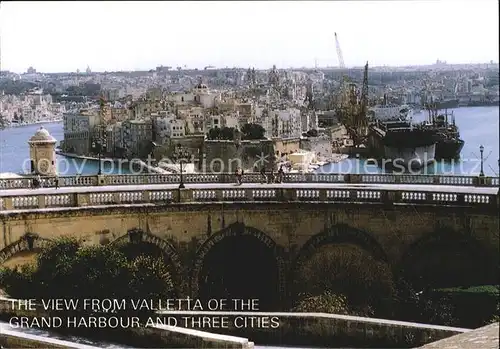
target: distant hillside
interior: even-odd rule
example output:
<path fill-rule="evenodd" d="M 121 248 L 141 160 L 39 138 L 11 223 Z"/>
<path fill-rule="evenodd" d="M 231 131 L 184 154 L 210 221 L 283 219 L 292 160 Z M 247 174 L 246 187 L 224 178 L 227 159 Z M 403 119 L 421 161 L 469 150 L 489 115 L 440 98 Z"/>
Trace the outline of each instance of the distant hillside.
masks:
<path fill-rule="evenodd" d="M 35 87 L 39 87 L 39 85 L 35 83 L 25 81 L 21 80 L 1 79 L 0 80 L 0 91 L 3 90 L 5 94 L 12 95 L 18 95 L 27 91 Z"/>

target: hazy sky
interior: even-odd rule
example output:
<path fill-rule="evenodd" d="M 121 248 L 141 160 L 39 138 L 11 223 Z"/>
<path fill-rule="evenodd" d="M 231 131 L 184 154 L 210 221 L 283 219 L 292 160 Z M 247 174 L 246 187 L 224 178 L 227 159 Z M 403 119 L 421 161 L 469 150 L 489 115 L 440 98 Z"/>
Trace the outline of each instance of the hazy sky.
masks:
<path fill-rule="evenodd" d="M 334 31 L 338 34 L 346 66 L 361 66 L 367 59 L 371 66 L 385 65 L 431 64 L 440 59 L 452 63 L 498 62 L 499 42 L 498 0 L 363 1 L 329 1 L 193 2 L 1 2 L 0 7 L 0 64 L 2 70 L 24 72 L 30 65 L 42 72 L 60 72 L 84 70 L 88 65 L 93 71 L 151 69 L 159 65 L 182 66 L 201 68 L 208 65 L 268 68 L 275 64 L 279 67 L 315 66 L 315 59 L 319 66 L 338 66 L 334 37 Z"/>

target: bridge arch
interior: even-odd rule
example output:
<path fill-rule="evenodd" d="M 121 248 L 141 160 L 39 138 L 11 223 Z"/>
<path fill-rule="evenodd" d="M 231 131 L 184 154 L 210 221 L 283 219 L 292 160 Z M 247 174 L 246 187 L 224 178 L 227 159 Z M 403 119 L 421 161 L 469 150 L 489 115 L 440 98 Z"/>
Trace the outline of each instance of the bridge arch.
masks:
<path fill-rule="evenodd" d="M 447 287 L 485 284 L 490 282 L 498 284 L 497 269 L 498 253 L 465 230 L 458 231 L 448 227 L 438 227 L 432 232 L 425 235 L 413 243 L 406 249 L 397 265 L 399 276 L 410 280 L 415 286 L 424 287 L 430 286 L 438 288 Z"/>
<path fill-rule="evenodd" d="M 271 305 L 275 307 L 281 306 L 285 295 L 285 264 L 282 251 L 273 239 L 263 232 L 255 228 L 244 225 L 244 223 L 237 222 L 214 234 L 209 238 L 198 248 L 191 271 L 190 283 L 191 287 L 191 293 L 193 297 L 203 298 L 203 288 L 209 288 L 203 284 L 209 278 L 206 274 L 208 269 L 216 267 L 212 257 L 217 254 L 227 254 L 223 251 L 230 251 L 231 255 L 226 257 L 234 256 L 239 257 L 230 267 L 238 268 L 242 264 L 251 266 L 251 269 L 247 270 L 248 273 L 258 273 L 262 274 L 262 281 L 255 284 L 268 285 L 270 291 L 275 298 L 274 303 Z M 259 262 L 266 265 L 265 269 L 260 267 Z M 252 275 L 245 274 L 245 276 L 251 279 Z M 273 280 L 269 282 L 264 281 L 268 278 Z M 231 260 L 226 261 L 231 265 Z"/>
<path fill-rule="evenodd" d="M 47 243 L 51 241 L 50 239 L 42 238 L 37 234 L 28 232 L 16 241 L 8 245 L 0 251 L 0 266 L 16 255 L 23 252 L 35 252 L 40 249 L 44 247 Z"/>
<path fill-rule="evenodd" d="M 307 294 L 317 295 L 327 290 L 332 290 L 340 293 L 347 297 L 353 306 L 359 306 L 365 308 L 369 306 L 378 311 L 386 309 L 388 296 L 393 293 L 393 276 L 388 257 L 377 240 L 368 233 L 364 231 L 345 224 L 336 224 L 311 237 L 298 251 L 293 261 L 288 278 L 290 287 L 289 292 L 290 306 L 295 305 Z M 370 267 L 363 268 L 364 263 L 370 263 Z M 329 246 L 335 249 L 329 250 Z M 340 245 L 342 249 L 336 249 Z"/>
<path fill-rule="evenodd" d="M 120 244 L 124 244 L 129 243 L 133 244 L 148 243 L 153 245 L 160 249 L 166 257 L 168 257 L 173 267 L 173 276 L 177 282 L 179 281 L 181 270 L 182 272 L 180 258 L 177 251 L 173 245 L 167 241 L 155 235 L 150 232 L 136 228 L 134 229 L 128 230 L 126 234 L 119 237 L 114 240 L 109 244 L 117 246 Z M 180 284 L 176 283 L 176 287 Z"/>
<path fill-rule="evenodd" d="M 294 265 L 298 266 L 308 258 L 319 248 L 325 245 L 332 244 L 339 244 L 346 243 L 353 244 L 362 248 L 373 255 L 373 257 L 388 264 L 389 261 L 387 256 L 383 249 L 376 239 L 366 232 L 350 226 L 346 224 L 338 224 L 330 227 L 310 238 L 302 247 L 297 254 Z"/>

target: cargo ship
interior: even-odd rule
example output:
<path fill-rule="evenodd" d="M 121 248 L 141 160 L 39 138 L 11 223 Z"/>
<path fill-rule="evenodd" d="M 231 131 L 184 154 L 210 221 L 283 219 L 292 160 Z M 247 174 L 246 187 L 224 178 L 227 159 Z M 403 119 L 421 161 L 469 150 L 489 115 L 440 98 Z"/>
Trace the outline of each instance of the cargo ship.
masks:
<path fill-rule="evenodd" d="M 459 104 L 460 100 L 458 99 L 442 99 L 438 100 L 435 100 L 434 102 L 437 108 L 441 110 L 457 108 L 459 107 Z"/>
<path fill-rule="evenodd" d="M 369 112 L 372 114 L 373 118 L 382 122 L 400 119 L 401 118 L 412 118 L 413 110 L 415 110 L 407 105 L 399 105 L 383 104 L 381 105 L 376 105 L 369 108 Z"/>
<path fill-rule="evenodd" d="M 435 160 L 436 145 L 438 138 L 435 130 L 422 124 L 415 124 L 411 120 L 397 120 L 380 123 L 372 126 L 371 131 L 371 146 L 379 149 L 378 154 L 383 156 L 383 163 L 384 167 L 410 169 L 420 169 Z"/>
<path fill-rule="evenodd" d="M 453 112 L 449 114 L 446 109 L 443 113 L 439 113 L 439 109 L 435 105 L 428 109 L 429 113 L 429 117 L 426 126 L 428 128 L 435 131 L 438 139 L 436 145 L 436 152 L 435 154 L 436 160 L 450 160 L 459 159 L 460 155 L 465 143 L 460 137 L 460 133 L 458 127 L 455 122 L 455 118 Z"/>

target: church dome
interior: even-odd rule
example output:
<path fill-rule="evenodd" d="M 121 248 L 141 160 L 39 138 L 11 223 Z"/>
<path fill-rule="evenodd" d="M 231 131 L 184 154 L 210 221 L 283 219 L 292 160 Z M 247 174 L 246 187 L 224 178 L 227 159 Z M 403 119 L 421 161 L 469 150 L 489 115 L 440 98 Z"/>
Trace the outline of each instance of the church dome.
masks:
<path fill-rule="evenodd" d="M 30 139 L 29 141 L 32 142 L 56 142 L 56 139 L 52 136 L 50 134 L 47 129 L 46 130 L 43 126 L 41 127 L 40 127 Z"/>

